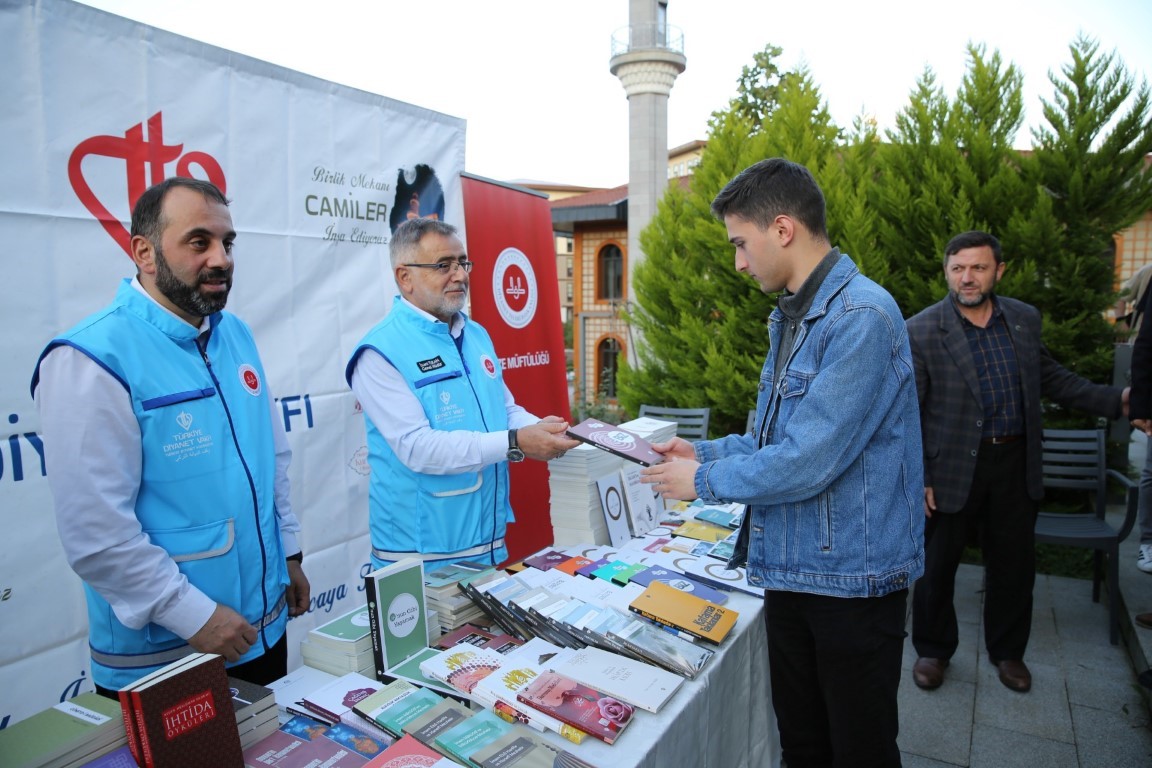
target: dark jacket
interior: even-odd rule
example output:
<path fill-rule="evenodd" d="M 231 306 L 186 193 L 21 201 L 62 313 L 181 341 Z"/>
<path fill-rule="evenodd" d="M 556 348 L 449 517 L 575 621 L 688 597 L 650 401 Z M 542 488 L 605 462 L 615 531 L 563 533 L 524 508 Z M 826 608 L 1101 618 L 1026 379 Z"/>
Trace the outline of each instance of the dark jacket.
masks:
<path fill-rule="evenodd" d="M 950 295 L 907 321 L 920 406 L 923 441 L 925 486 L 933 488 L 937 510 L 949 514 L 960 510 L 968 498 L 982 436 L 983 408 L 978 379 L 968 341 Z M 1013 299 L 996 296 L 1015 348 L 1020 373 L 1027 455 L 1027 489 L 1030 497 L 1037 500 L 1043 497 L 1041 441 L 1043 425 L 1041 409 L 1041 396 L 1065 406 L 1112 418 L 1121 416 L 1121 388 L 1095 384 L 1067 370 L 1053 359 L 1041 341 L 1041 315 L 1035 307 Z"/>

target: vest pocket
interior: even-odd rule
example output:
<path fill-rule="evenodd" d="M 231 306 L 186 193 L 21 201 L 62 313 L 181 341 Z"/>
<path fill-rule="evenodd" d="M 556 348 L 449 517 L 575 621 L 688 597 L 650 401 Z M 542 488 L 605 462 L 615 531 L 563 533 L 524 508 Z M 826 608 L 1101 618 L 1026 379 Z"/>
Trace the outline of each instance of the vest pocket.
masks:
<path fill-rule="evenodd" d="M 459 369 L 452 371 L 443 371 L 415 380 L 413 383 L 414 388 L 419 389 L 432 384 L 446 380 L 462 377 L 463 373 Z"/>
<path fill-rule="evenodd" d="M 141 403 L 142 410 L 146 411 L 171 405 L 214 396 L 217 393 L 214 387 L 208 387 L 169 394 L 144 400 Z"/>
<path fill-rule="evenodd" d="M 235 541 L 234 521 L 231 518 L 185 529 L 145 530 L 152 542 L 167 551 L 190 583 L 216 602 L 243 613 L 240 589 L 240 571 Z M 164 643 L 181 639 L 172 632 L 154 623 L 146 626 L 148 641 L 155 643 Z"/>

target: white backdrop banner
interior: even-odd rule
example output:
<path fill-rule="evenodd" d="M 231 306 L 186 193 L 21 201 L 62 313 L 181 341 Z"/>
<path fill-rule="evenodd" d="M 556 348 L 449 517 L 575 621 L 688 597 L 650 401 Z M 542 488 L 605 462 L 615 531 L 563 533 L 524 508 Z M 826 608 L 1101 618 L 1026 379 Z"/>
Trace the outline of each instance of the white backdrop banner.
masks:
<path fill-rule="evenodd" d="M 361 576 L 367 569 L 367 461 L 362 417 L 343 377 L 345 361 L 362 334 L 388 311 L 395 289 L 387 262 L 389 234 L 411 213 L 438 216 L 464 229 L 460 175 L 464 167 L 465 121 L 307 76 L 63 0 L 0 0 L 0 68 L 4 83 L 0 111 L 0 236 L 4 245 L 0 305 L 0 437 L 0 728 L 92 686 L 88 669 L 87 629 L 81 584 L 63 559 L 46 481 L 38 418 L 28 385 L 37 357 L 50 338 L 111 301 L 120 279 L 134 273 L 127 251 L 130 207 L 145 188 L 169 176 L 188 175 L 213 181 L 227 192 L 237 232 L 235 282 L 228 308 L 252 325 L 294 454 L 291 477 L 313 596 L 312 611 L 289 624 L 292 667 L 299 663 L 298 643 L 310 627 L 363 601 Z"/>

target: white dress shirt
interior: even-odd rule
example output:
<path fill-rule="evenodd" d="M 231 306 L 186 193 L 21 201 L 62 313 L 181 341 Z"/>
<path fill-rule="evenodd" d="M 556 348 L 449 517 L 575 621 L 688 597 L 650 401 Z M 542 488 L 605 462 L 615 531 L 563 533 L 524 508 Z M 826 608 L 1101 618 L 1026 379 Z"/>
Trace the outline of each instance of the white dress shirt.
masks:
<path fill-rule="evenodd" d="M 42 361 L 40 381 L 35 395 L 44 442 L 47 477 L 54 499 L 57 527 L 67 560 L 77 574 L 108 601 L 121 623 L 136 630 L 152 621 L 187 639 L 203 628 L 217 604 L 188 581 L 165 550 L 153 544 L 143 532 L 134 510 L 141 479 L 141 433 L 128 396 L 121 383 L 92 359 L 69 345 L 55 347 Z M 285 555 L 301 551 L 296 539 L 301 526 L 291 510 L 287 471 L 292 455 L 275 402 L 269 397 L 276 453 L 274 494 Z M 131 284 L 147 296 L 137 278 Z M 200 330 L 209 329 L 207 318 Z"/>
<path fill-rule="evenodd" d="M 413 471 L 433 475 L 477 471 L 486 466 L 505 460 L 508 449 L 508 434 L 506 430 L 491 432 L 432 429 L 420 402 L 398 370 L 374 349 L 366 349 L 358 358 L 351 379 L 351 387 L 365 413 L 403 464 Z M 505 402 L 509 428 L 514 429 L 538 423 L 540 419 L 515 403 L 514 397 L 505 383 Z M 464 317 L 458 312 L 453 319 L 450 331 L 453 338 L 458 338 L 466 325 Z M 437 319 L 410 303 L 413 310 L 432 320 Z"/>

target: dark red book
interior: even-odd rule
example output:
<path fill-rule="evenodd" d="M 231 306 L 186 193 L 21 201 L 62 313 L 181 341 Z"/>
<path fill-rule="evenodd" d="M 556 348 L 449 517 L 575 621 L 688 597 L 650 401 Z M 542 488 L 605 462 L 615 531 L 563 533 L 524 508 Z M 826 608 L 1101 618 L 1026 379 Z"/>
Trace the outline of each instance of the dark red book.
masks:
<path fill-rule="evenodd" d="M 162 768 L 179 765 L 197 765 L 239 768 L 243 765 L 243 756 L 224 659 L 218 654 L 201 654 L 196 657 L 175 662 L 129 691 L 140 749 L 143 768 Z"/>
<path fill-rule="evenodd" d="M 652 449 L 648 440 L 635 433 L 596 419 L 587 419 L 569 428 L 565 433 L 570 437 L 592 445 L 600 449 L 645 466 L 650 466 L 664 461 L 664 456 Z"/>

